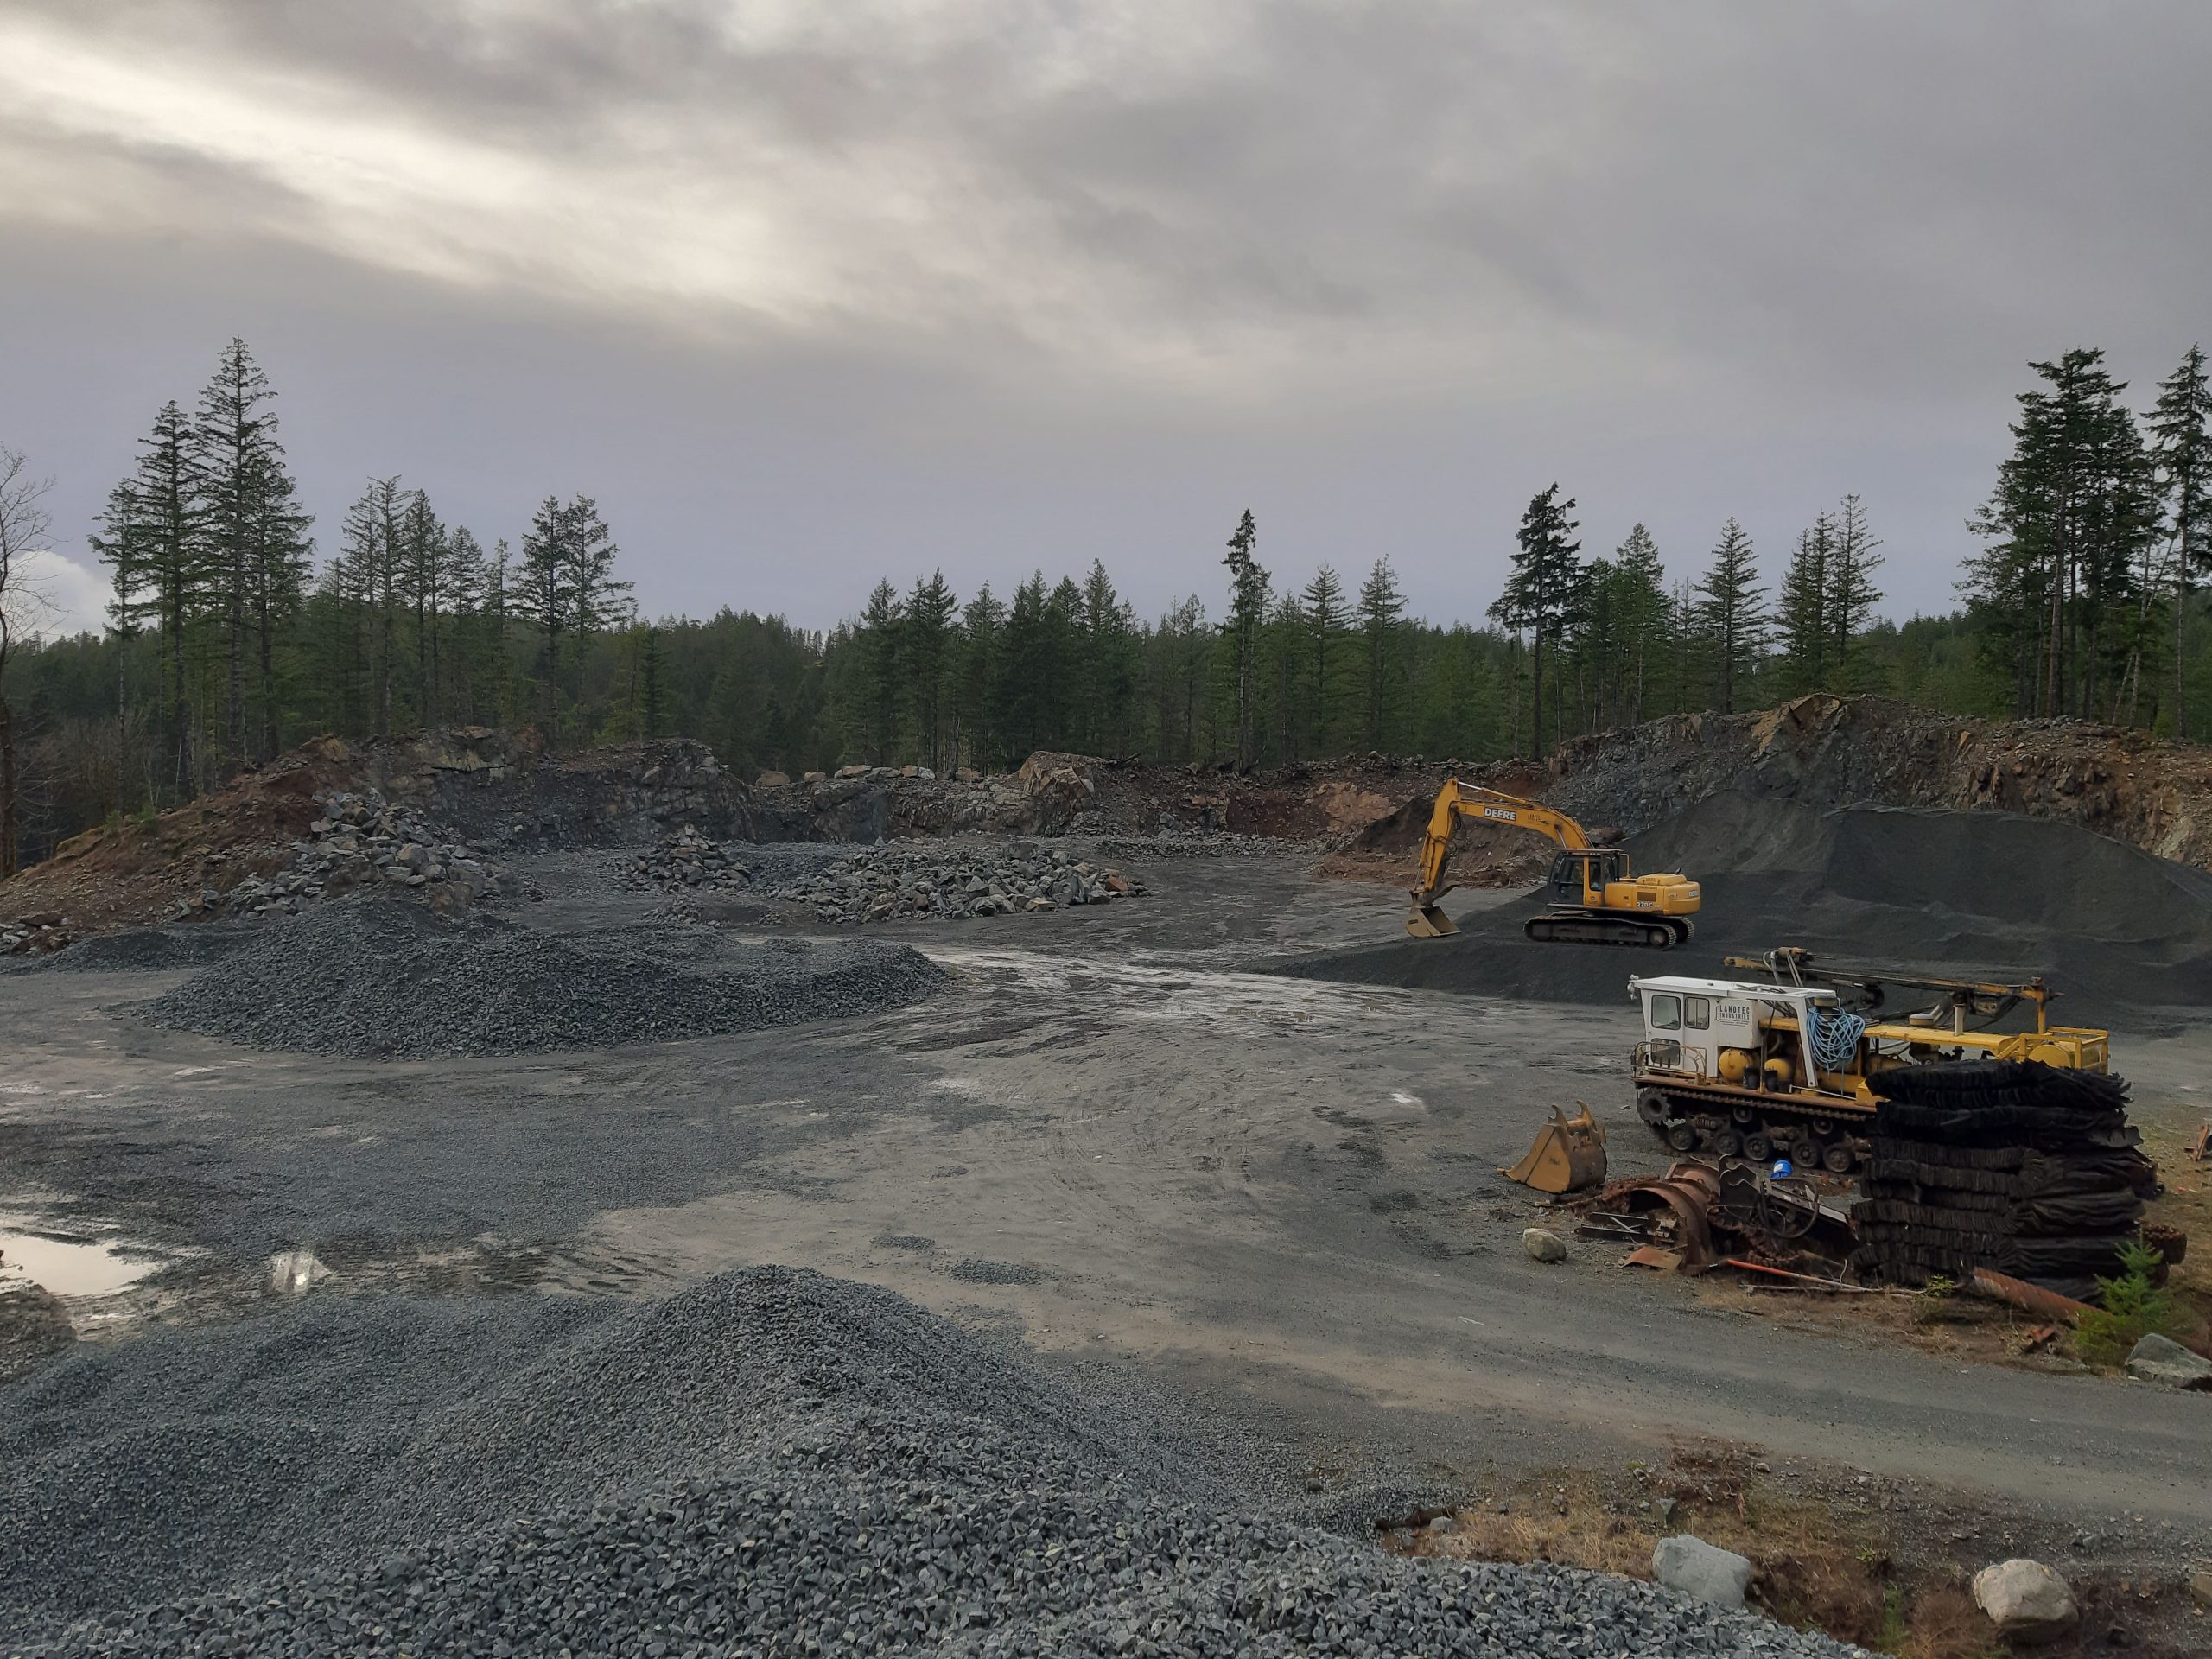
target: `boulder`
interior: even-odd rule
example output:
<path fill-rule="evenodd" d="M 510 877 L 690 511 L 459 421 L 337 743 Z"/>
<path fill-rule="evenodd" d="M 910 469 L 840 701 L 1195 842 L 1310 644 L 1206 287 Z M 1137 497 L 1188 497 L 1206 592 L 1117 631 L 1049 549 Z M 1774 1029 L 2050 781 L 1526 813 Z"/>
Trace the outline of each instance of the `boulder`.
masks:
<path fill-rule="evenodd" d="M 1721 1608 L 1742 1608 L 1753 1569 L 1749 1559 L 1686 1534 L 1661 1539 L 1655 1547 L 1652 1565 L 1653 1578 L 1661 1585 Z"/>
<path fill-rule="evenodd" d="M 1554 1263 L 1565 1262 L 1569 1255 L 1566 1243 L 1556 1233 L 1544 1228 L 1532 1227 L 1524 1230 L 1522 1236 L 1524 1249 L 1531 1258 L 1541 1262 Z"/>
<path fill-rule="evenodd" d="M 2057 1573 L 2044 1563 L 2025 1558 L 2017 1558 L 1985 1567 L 1974 1575 L 1970 1587 L 1977 1605 L 1987 1615 L 2001 1637 L 2031 1643 L 2055 1638 L 2074 1625 L 2079 1612 L 2069 1586 Z"/>
<path fill-rule="evenodd" d="M 2212 1363 L 2166 1337 L 2153 1333 L 2143 1336 L 2130 1352 L 2125 1363 L 2127 1375 L 2138 1380 L 2186 1389 L 2212 1389 Z"/>
<path fill-rule="evenodd" d="M 757 786 L 764 788 L 787 786 L 791 782 L 790 777 L 781 771 L 769 770 L 760 773 L 757 780 Z"/>

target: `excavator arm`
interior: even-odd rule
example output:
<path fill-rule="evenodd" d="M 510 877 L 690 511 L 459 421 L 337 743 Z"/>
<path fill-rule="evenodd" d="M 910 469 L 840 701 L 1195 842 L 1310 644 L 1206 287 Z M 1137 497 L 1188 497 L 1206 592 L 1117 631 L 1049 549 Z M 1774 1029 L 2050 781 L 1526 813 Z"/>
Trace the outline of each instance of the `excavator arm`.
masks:
<path fill-rule="evenodd" d="M 1564 813 L 1479 785 L 1467 785 L 1448 779 L 1437 797 L 1421 849 L 1420 886 L 1412 891 L 1413 910 L 1407 925 L 1416 936 L 1434 937 L 1457 931 L 1438 905 L 1452 886 L 1446 879 L 1452 832 L 1462 817 L 1518 826 L 1544 835 L 1561 847 L 1572 849 L 1588 849 L 1592 843 L 1578 822 Z"/>

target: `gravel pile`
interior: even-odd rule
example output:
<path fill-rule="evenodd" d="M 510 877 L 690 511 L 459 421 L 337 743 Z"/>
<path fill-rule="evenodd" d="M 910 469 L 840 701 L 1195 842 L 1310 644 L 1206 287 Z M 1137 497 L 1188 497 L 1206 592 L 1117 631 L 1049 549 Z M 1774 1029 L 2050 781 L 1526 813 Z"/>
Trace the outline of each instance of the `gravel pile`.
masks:
<path fill-rule="evenodd" d="M 653 1042 L 880 1012 L 912 1001 L 944 983 L 944 972 L 910 948 L 865 942 L 827 946 L 795 941 L 570 940 L 481 912 L 450 920 L 416 906 L 364 893 L 283 921 L 144 1007 L 154 1022 L 260 1047 L 353 1056 L 495 1055 Z"/>
<path fill-rule="evenodd" d="M 459 913 L 483 898 L 515 893 L 520 887 L 505 868 L 406 808 L 390 804 L 372 790 L 363 793 L 336 792 L 322 798 L 324 815 L 313 822 L 289 869 L 264 876 L 249 876 L 225 892 L 209 888 L 180 903 L 177 916 L 296 914 L 302 904 L 372 886 L 386 887 L 422 899 L 447 913 Z"/>
<path fill-rule="evenodd" d="M 622 861 L 615 877 L 620 886 L 637 890 L 689 891 L 704 889 L 745 890 L 751 883 L 751 872 L 746 865 L 730 857 L 724 846 L 687 825 L 663 839 L 656 847 Z"/>
<path fill-rule="evenodd" d="M 1150 836 L 1110 836 L 1097 842 L 1100 852 L 1109 856 L 1129 859 L 1279 856 L 1320 851 L 1320 843 L 1237 833 L 1192 831 L 1179 833 L 1166 830 Z"/>
<path fill-rule="evenodd" d="M 881 1290 L 780 1268 L 725 1274 L 658 1305 L 331 1303 L 227 1331 L 170 1334 L 78 1355 L 0 1395 L 0 1593 L 13 1644 L 50 1654 L 1166 1654 L 1765 1655 L 1838 1659 L 1851 1649 L 1628 1580 L 1557 1568 L 1438 1567 L 1282 1520 L 1253 1518 L 1103 1401 L 1064 1393 L 1015 1358 Z"/>
<path fill-rule="evenodd" d="M 1023 841 L 979 845 L 888 846 L 853 855 L 824 869 L 796 876 L 779 887 L 775 897 L 813 906 L 822 920 L 844 924 L 924 918 L 966 918 L 1101 903 L 1144 892 L 1135 879 Z"/>
<path fill-rule="evenodd" d="M 211 921 L 207 923 L 156 928 L 130 929 L 81 940 L 48 960 L 46 965 L 56 970 L 103 972 L 168 971 L 201 967 L 225 957 L 257 937 L 257 925 L 250 922 Z"/>

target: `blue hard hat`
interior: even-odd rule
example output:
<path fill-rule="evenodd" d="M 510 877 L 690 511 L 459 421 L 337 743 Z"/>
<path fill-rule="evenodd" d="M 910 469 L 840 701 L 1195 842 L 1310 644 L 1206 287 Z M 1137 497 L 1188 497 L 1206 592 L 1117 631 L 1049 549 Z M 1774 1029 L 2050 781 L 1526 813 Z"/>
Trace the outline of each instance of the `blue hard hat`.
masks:
<path fill-rule="evenodd" d="M 1770 1172 L 1772 1177 L 1778 1179 L 1790 1177 L 1794 1173 L 1794 1166 L 1788 1158 L 1776 1160 Z"/>

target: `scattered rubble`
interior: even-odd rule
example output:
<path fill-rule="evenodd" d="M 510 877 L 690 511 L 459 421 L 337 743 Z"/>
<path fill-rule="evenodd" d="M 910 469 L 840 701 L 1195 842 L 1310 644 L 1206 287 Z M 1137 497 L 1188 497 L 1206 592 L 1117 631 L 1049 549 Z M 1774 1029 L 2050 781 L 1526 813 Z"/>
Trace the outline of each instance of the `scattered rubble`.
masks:
<path fill-rule="evenodd" d="M 944 971 L 909 948 L 871 941 L 828 944 L 781 939 L 757 944 L 687 932 L 671 939 L 620 944 L 571 941 L 480 911 L 453 921 L 379 893 L 363 893 L 286 918 L 144 1007 L 154 1022 L 263 1048 L 352 1056 L 498 1055 L 662 1041 L 882 1011 L 912 1001 L 944 983 Z"/>
<path fill-rule="evenodd" d="M 916 845 L 905 843 L 859 852 L 821 871 L 799 874 L 775 891 L 774 897 L 813 906 L 821 920 L 841 925 L 921 918 L 965 918 L 1103 903 L 1145 892 L 1141 881 L 1076 858 L 1066 852 L 1020 841 L 996 844 Z"/>
<path fill-rule="evenodd" d="M 747 865 L 731 857 L 723 845 L 687 825 L 663 837 L 654 847 L 621 861 L 616 878 L 620 884 L 631 889 L 681 891 L 702 889 L 742 890 L 751 885 L 751 872 Z"/>
<path fill-rule="evenodd" d="M 8 923 L 0 923 L 0 955 L 38 955 L 60 950 L 73 941 L 67 918 L 59 911 L 30 912 Z"/>
<path fill-rule="evenodd" d="M 207 888 L 178 902 L 171 919 L 229 915 L 296 914 L 302 902 L 333 897 L 362 887 L 384 886 L 421 899 L 443 914 L 459 914 L 482 899 L 515 893 L 519 887 L 507 869 L 413 812 L 371 791 L 334 793 L 323 798 L 324 814 L 312 822 L 289 869 L 264 875 L 249 875 L 227 889 Z"/>
<path fill-rule="evenodd" d="M 1159 832 L 1150 836 L 1110 836 L 1098 841 L 1098 851 L 1109 856 L 1135 860 L 1152 858 L 1279 857 L 1303 854 L 1318 855 L 1325 849 L 1325 842 L 1238 833 L 1193 831 L 1175 829 L 1172 819 L 1164 821 Z"/>

